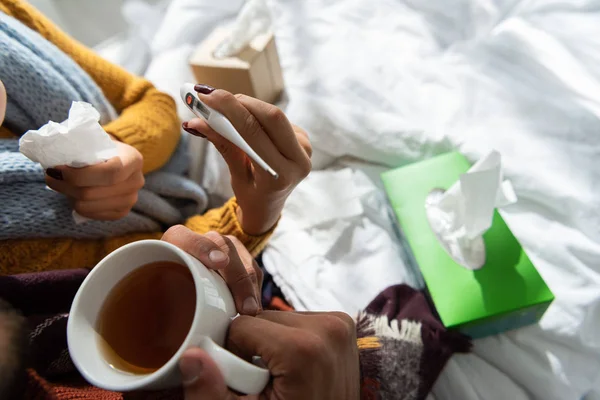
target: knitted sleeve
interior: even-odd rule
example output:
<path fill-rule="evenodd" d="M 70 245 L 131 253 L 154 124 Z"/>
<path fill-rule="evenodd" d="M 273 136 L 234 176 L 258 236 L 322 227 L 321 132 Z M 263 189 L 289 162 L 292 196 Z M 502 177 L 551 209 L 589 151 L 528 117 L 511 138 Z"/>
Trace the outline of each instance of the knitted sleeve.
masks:
<path fill-rule="evenodd" d="M 141 233 L 97 240 L 88 240 L 67 238 L 10 240 L 0 241 L 0 275 L 30 272 L 37 272 L 60 269 L 91 268 L 109 253 L 126 244 L 143 239 L 160 239 L 162 232 L 154 233 Z M 237 203 L 234 197 L 220 208 L 210 210 L 205 214 L 192 217 L 184 224 L 190 229 L 201 234 L 211 231 L 215 231 L 225 235 L 231 235 L 236 237 L 248 248 L 252 255 L 256 257 L 264 247 L 274 228 L 270 231 L 260 236 L 251 236 L 246 234 L 241 227 L 236 215 Z"/>
<path fill-rule="evenodd" d="M 255 257 L 263 250 L 276 225 L 267 232 L 258 236 L 249 235 L 245 233 L 237 217 L 237 212 L 238 205 L 236 199 L 232 197 L 223 207 L 210 210 L 203 215 L 197 215 L 189 218 L 185 225 L 193 231 L 201 233 L 205 233 L 211 231 L 215 231 L 225 235 L 232 235 L 239 239 L 251 253 Z"/>
<path fill-rule="evenodd" d="M 144 173 L 158 169 L 166 163 L 175 149 L 180 137 L 179 122 L 173 98 L 155 89 L 149 81 L 135 76 L 102 58 L 88 48 L 68 36 L 31 5 L 21 0 L 0 0 L 0 9 L 39 33 L 68 55 L 87 72 L 99 86 L 109 101 L 121 116 L 105 126 L 105 130 L 120 140 L 136 148 L 144 157 Z"/>

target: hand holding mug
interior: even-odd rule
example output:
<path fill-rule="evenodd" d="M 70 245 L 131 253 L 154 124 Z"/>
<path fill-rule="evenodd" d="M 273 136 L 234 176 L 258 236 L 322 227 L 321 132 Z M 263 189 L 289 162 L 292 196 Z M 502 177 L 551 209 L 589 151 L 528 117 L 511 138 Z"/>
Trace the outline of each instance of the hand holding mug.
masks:
<path fill-rule="evenodd" d="M 227 342 L 227 347 L 242 357 L 260 356 L 267 365 L 273 377 L 271 381 L 260 395 L 260 399 L 284 399 L 288 400 L 323 399 L 339 399 L 356 400 L 360 398 L 360 374 L 354 322 L 347 314 L 334 312 L 320 313 L 303 313 L 266 311 L 255 317 L 238 317 L 231 325 Z M 198 348 L 188 350 L 183 354 L 180 364 L 185 386 L 185 400 L 211 399 L 216 400 L 232 400 L 240 398 L 229 390 L 218 367 L 208 353 Z"/>
<path fill-rule="evenodd" d="M 244 95 L 235 95 L 223 90 L 216 90 L 205 85 L 196 85 L 195 89 L 199 94 L 200 99 L 209 106 L 223 114 L 232 124 L 249 145 L 270 166 L 280 175 L 277 180 L 254 162 L 241 150 L 213 130 L 204 120 L 197 118 L 183 124 L 183 128 L 191 134 L 205 138 L 215 145 L 228 165 L 231 175 L 231 184 L 239 205 L 238 216 L 244 230 L 247 234 L 258 235 L 270 230 L 277 221 L 286 200 L 293 189 L 307 176 L 311 169 L 310 159 L 312 151 L 308 136 L 302 129 L 292 125 L 280 109 L 272 105 Z"/>
<path fill-rule="evenodd" d="M 233 296 L 237 310 L 240 314 L 255 315 L 262 311 L 261 300 L 263 273 L 255 260 L 243 244 L 235 236 L 224 236 L 214 232 L 209 232 L 204 235 L 200 235 L 181 225 L 177 225 L 167 230 L 161 240 L 171 243 L 198 259 L 206 266 L 218 272 L 226 282 Z"/>
<path fill-rule="evenodd" d="M 262 391 L 269 378 L 269 371 L 251 364 L 223 348 L 227 331 L 238 309 L 243 313 L 255 314 L 260 311 L 260 282 L 262 278 L 249 254 L 236 239 L 213 233 L 198 235 L 183 227 L 173 227 L 166 233 L 162 241 L 146 240 L 132 243 L 111 253 L 90 272 L 82 284 L 73 301 L 67 326 L 69 352 L 76 367 L 89 382 L 96 386 L 114 391 L 148 390 L 174 387 L 182 383 L 178 362 L 184 351 L 191 347 L 200 348 L 207 352 L 219 367 L 228 386 L 240 392 L 253 394 Z"/>

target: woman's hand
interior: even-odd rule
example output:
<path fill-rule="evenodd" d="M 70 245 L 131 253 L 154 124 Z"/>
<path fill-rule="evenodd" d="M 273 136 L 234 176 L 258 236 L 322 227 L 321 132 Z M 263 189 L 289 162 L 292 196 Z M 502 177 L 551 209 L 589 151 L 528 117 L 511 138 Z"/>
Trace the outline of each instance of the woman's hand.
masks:
<path fill-rule="evenodd" d="M 195 89 L 199 92 L 199 98 L 209 106 L 225 115 L 245 140 L 280 176 L 276 179 L 266 172 L 237 147 L 214 131 L 204 120 L 197 118 L 183 124 L 185 130 L 194 135 L 204 137 L 214 144 L 227 163 L 231 174 L 231 183 L 239 205 L 238 217 L 245 232 L 251 235 L 259 235 L 271 229 L 278 220 L 286 199 L 299 182 L 307 176 L 311 169 L 310 158 L 312 151 L 306 132 L 290 123 L 284 113 L 278 108 L 272 105 L 244 95 L 235 95 L 223 90 L 215 90 L 204 85 L 196 85 Z"/>
<path fill-rule="evenodd" d="M 167 230 L 161 239 L 175 245 L 201 261 L 205 266 L 218 272 L 226 282 L 233 296 L 237 311 L 244 315 L 256 315 L 262 310 L 261 303 L 261 293 L 263 274 L 261 269 L 248 251 L 238 239 L 232 236 L 224 236 L 214 232 L 209 232 L 203 235 L 198 234 L 181 225 L 176 225 Z"/>
<path fill-rule="evenodd" d="M 134 147 L 115 140 L 117 146 L 118 156 L 99 164 L 81 168 L 62 166 L 51 168 L 46 171 L 46 183 L 50 188 L 67 196 L 73 204 L 74 211 L 87 218 L 98 220 L 117 220 L 126 216 L 137 201 L 139 190 L 144 186 L 143 165 L 143 157 Z"/>

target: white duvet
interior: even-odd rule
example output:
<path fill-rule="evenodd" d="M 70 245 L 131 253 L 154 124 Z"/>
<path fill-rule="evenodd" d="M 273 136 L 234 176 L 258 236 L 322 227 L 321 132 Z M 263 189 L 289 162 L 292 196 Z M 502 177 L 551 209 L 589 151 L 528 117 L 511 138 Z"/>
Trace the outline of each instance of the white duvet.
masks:
<path fill-rule="evenodd" d="M 600 0 L 272 0 L 277 41 L 289 96 L 287 112 L 291 120 L 309 130 L 315 151 L 315 172 L 291 197 L 281 224 L 264 256 L 268 267 L 297 308 L 358 310 L 387 285 L 404 282 L 419 285 L 404 265 L 402 248 L 397 244 L 377 178 L 381 171 L 458 148 L 473 161 L 494 148 L 502 153 L 505 176 L 512 181 L 520 201 L 502 214 L 555 294 L 556 300 L 538 325 L 477 341 L 472 354 L 453 356 L 430 395 L 436 399 L 523 399 L 600 400 Z M 175 94 L 180 81 L 191 79 L 190 71 L 181 64 L 206 27 L 232 16 L 241 1 L 216 3 L 209 0 L 174 0 L 150 47 L 153 53 L 147 76 L 162 89 Z M 209 150 L 203 181 L 214 191 L 229 194 L 227 171 Z"/>
<path fill-rule="evenodd" d="M 600 1 L 571 0 L 553 1 L 433 0 L 318 0 L 288 1 L 274 1 L 277 38 L 290 100 L 287 110 L 290 118 L 310 131 L 313 144 L 320 153 L 317 165 L 343 157 L 394 167 L 457 148 L 473 161 L 494 148 L 502 153 L 506 177 L 513 182 L 520 202 L 502 214 L 555 294 L 557 298 L 539 325 L 477 341 L 472 354 L 454 356 L 435 386 L 432 396 L 437 399 L 599 399 L 600 391 Z M 296 303 L 323 308 L 324 304 L 360 306 L 344 299 L 360 297 L 357 293 L 335 293 L 361 266 L 351 262 L 347 252 L 332 261 L 329 253 L 319 259 L 337 270 L 334 275 L 306 256 L 305 265 L 268 266 L 288 291 L 296 293 Z M 285 216 L 286 223 L 266 253 L 267 259 L 280 260 L 292 243 L 323 243 L 321 237 L 311 238 L 310 232 L 324 234 L 319 228 L 292 227 L 306 221 L 315 207 L 307 207 L 303 215 L 295 208 Z M 389 276 L 389 284 L 405 280 L 401 261 L 388 263 L 388 271 L 366 264 L 358 253 L 373 251 L 372 241 L 352 241 L 352 251 L 362 263 L 361 273 Z M 358 210 L 353 236 L 359 235 L 366 223 L 382 226 L 380 221 L 368 221 L 369 211 Z M 320 206 L 348 205 L 350 201 L 332 196 L 319 198 Z M 323 189 L 312 178 L 300 192 L 320 194 Z M 321 275 L 331 283 L 314 288 Z M 303 251 L 321 256 L 326 252 L 315 248 Z M 330 232 L 339 235 L 340 227 L 329 223 Z M 389 248 L 370 254 L 374 261 Z M 357 187 L 362 187 L 362 175 L 357 173 Z M 345 179 L 341 171 L 334 179 Z"/>

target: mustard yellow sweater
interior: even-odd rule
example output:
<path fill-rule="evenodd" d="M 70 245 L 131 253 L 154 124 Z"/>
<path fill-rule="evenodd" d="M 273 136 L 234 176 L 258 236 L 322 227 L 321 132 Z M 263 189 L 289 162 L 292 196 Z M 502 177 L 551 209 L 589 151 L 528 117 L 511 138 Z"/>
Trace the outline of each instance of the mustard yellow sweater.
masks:
<path fill-rule="evenodd" d="M 0 11 L 15 18 L 44 37 L 68 55 L 84 69 L 99 86 L 120 116 L 103 128 L 118 139 L 138 149 L 144 157 L 144 173 L 156 170 L 166 163 L 172 154 L 179 140 L 180 130 L 174 102 L 169 96 L 156 90 L 150 82 L 130 74 L 123 69 L 110 63 L 64 33 L 32 6 L 21 0 L 0 0 Z M 138 240 L 161 238 L 162 232 L 134 234 L 99 240 L 86 240 L 65 238 L 14 240 L 0 241 L 0 274 L 9 274 L 71 268 L 92 267 L 108 253 L 125 244 Z M 251 236 L 244 233 L 236 217 L 237 203 L 232 199 L 221 208 L 212 210 L 203 215 L 190 218 L 185 225 L 198 233 L 205 233 L 211 230 L 238 237 L 255 256 L 263 247 L 270 233 L 260 236 Z M 0 137 L 13 137 L 12 133 L 0 126 Z"/>

